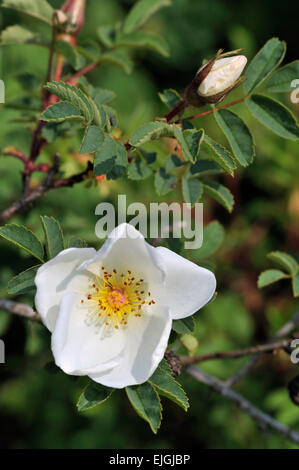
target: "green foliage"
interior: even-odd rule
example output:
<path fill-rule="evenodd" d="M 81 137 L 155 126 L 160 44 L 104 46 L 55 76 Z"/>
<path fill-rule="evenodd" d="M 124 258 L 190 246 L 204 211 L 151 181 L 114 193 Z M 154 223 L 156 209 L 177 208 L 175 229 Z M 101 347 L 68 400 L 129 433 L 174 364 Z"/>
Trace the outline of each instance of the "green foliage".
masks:
<path fill-rule="evenodd" d="M 168 398 L 184 409 L 184 411 L 187 411 L 189 404 L 188 399 L 184 391 L 179 383 L 172 377 L 171 372 L 165 360 L 163 360 L 163 366 L 159 365 L 154 374 L 150 377 L 149 382 L 156 389 L 159 394 Z"/>
<path fill-rule="evenodd" d="M 159 92 L 159 97 L 164 104 L 170 109 L 174 108 L 176 106 L 180 103 L 181 99 L 181 97 L 179 93 L 175 90 L 171 89 L 167 89 L 160 93 Z"/>
<path fill-rule="evenodd" d="M 147 178 L 153 174 L 153 173 L 152 169 L 148 166 L 144 160 L 140 158 L 136 158 L 128 167 L 128 178 L 134 180 L 143 180 Z"/>
<path fill-rule="evenodd" d="M 151 430 L 156 434 L 161 424 L 162 414 L 162 409 L 160 401 L 159 396 L 154 386 L 153 386 L 148 382 L 137 386 L 126 387 L 126 392 L 129 400 L 132 406 L 135 410 L 139 416 L 149 423 Z"/>
<path fill-rule="evenodd" d="M 266 87 L 267 92 L 275 93 L 279 93 L 288 92 L 292 91 L 292 81 L 298 78 L 299 74 L 299 60 L 296 60 L 280 68 L 274 73 L 270 76 L 268 80 L 264 83 L 265 89 Z"/>
<path fill-rule="evenodd" d="M 95 154 L 94 165 L 94 174 L 99 175 L 106 174 L 108 179 L 116 179 L 124 175 L 128 164 L 126 151 L 124 147 L 121 143 L 116 141 L 111 137 L 107 134 L 105 134 L 105 138 L 103 144 Z"/>
<path fill-rule="evenodd" d="M 90 126 L 88 127 L 87 127 L 83 138 L 81 146 L 80 151 L 81 154 L 90 153 L 94 152 L 100 149 L 103 144 L 105 139 L 105 135 L 104 133 L 99 127 L 95 126 Z"/>
<path fill-rule="evenodd" d="M 77 408 L 79 412 L 88 410 L 97 406 L 104 403 L 111 395 L 113 393 L 114 389 L 102 386 L 102 385 L 92 381 L 88 384 L 79 397 L 77 404 Z"/>
<path fill-rule="evenodd" d="M 211 154 L 212 158 L 216 161 L 216 163 L 231 175 L 233 176 L 236 166 L 234 161 L 229 151 L 223 146 L 219 144 L 206 135 L 205 135 L 204 139 L 204 143 L 212 150 Z"/>
<path fill-rule="evenodd" d="M 226 109 L 222 109 L 214 113 L 215 118 L 219 126 L 225 135 L 232 149 L 234 155 L 239 164 L 244 167 L 249 165 L 253 161 L 254 155 L 254 146 L 253 139 L 250 132 L 248 128 L 241 118 L 231 111 Z"/>
<path fill-rule="evenodd" d="M 216 182 L 205 182 L 204 185 L 204 191 L 209 195 L 219 202 L 222 205 L 230 212 L 232 212 L 234 204 L 234 200 L 233 196 L 229 190 L 224 186 Z"/>
<path fill-rule="evenodd" d="M 297 140 L 299 137 L 299 129 L 296 121 L 292 113 L 284 105 L 273 99 L 263 95 L 254 95 L 245 101 L 250 111 L 256 119 L 262 123 L 266 127 L 281 137 L 292 140 Z"/>
<path fill-rule="evenodd" d="M 192 206 L 201 199 L 203 192 L 203 187 L 201 182 L 195 179 L 189 179 L 185 176 L 182 180 L 182 188 L 184 201 L 191 204 Z"/>
<path fill-rule="evenodd" d="M 134 131 L 130 139 L 130 144 L 134 147 L 138 147 L 144 144 L 153 140 L 159 139 L 163 137 L 173 137 L 174 133 L 173 126 L 167 124 L 163 122 L 150 122 L 152 123 L 145 124 L 140 127 Z"/>
<path fill-rule="evenodd" d="M 117 39 L 115 45 L 117 47 L 125 46 L 133 49 L 137 48 L 153 50 L 153 51 L 158 53 L 165 57 L 169 57 L 169 49 L 167 44 L 165 40 L 161 37 L 155 36 L 151 34 L 141 31 L 136 31 L 131 33 L 125 34 L 121 34 Z"/>
<path fill-rule="evenodd" d="M 295 258 L 287 253 L 279 251 L 274 251 L 267 254 L 269 259 L 283 268 L 287 271 L 287 273 L 277 269 L 270 269 L 263 272 L 259 275 L 258 282 L 258 287 L 261 288 L 267 286 L 280 280 L 287 278 L 291 279 L 292 288 L 294 297 L 299 297 L 299 276 L 298 274 L 299 266 Z"/>
<path fill-rule="evenodd" d="M 167 194 L 173 190 L 175 188 L 176 184 L 176 177 L 171 174 L 166 172 L 164 168 L 161 168 L 156 172 L 155 177 L 155 188 L 158 195 L 162 196 Z"/>
<path fill-rule="evenodd" d="M 50 4 L 45 0 L 38 0 L 40 1 L 32 0 L 3 0 L 1 6 L 7 8 L 15 10 L 21 13 L 25 13 L 25 14 L 33 17 L 47 23 L 51 25 L 52 23 L 52 18 L 54 11 Z"/>
<path fill-rule="evenodd" d="M 194 332 L 195 324 L 194 318 L 191 316 L 188 317 L 183 319 L 178 320 L 174 320 L 172 324 L 172 328 L 176 333 L 181 334 L 190 334 Z"/>
<path fill-rule="evenodd" d="M 78 119 L 83 120 L 84 118 L 78 108 L 72 104 L 68 102 L 64 101 L 59 102 L 54 104 L 50 106 L 43 112 L 42 117 L 43 120 L 49 122 L 62 122 L 68 119 Z"/>
<path fill-rule="evenodd" d="M 41 220 L 45 236 L 46 242 L 46 247 L 47 255 L 49 259 L 53 258 L 62 251 L 64 250 L 64 240 L 62 230 L 60 225 L 58 221 L 53 217 L 41 216 Z"/>
<path fill-rule="evenodd" d="M 124 24 L 123 29 L 125 33 L 130 33 L 135 30 L 139 28 L 157 11 L 162 7 L 171 5 L 171 0 L 138 0 L 132 8 L 125 20 Z"/>
<path fill-rule="evenodd" d="M 214 254 L 219 249 L 222 244 L 224 239 L 225 233 L 223 226 L 217 221 L 213 221 L 207 226 L 205 228 L 203 232 L 203 242 L 202 246 L 194 251 L 194 258 L 198 260 L 207 258 Z"/>
<path fill-rule="evenodd" d="M 29 291 L 33 291 L 36 287 L 34 281 L 36 275 L 37 269 L 41 266 L 39 265 L 30 268 L 19 274 L 10 280 L 7 286 L 7 290 L 10 295 L 18 295 L 26 293 Z"/>
<path fill-rule="evenodd" d="M 48 45 L 48 41 L 38 33 L 34 32 L 23 26 L 18 25 L 14 25 L 8 27 L 2 31 L 1 36 L 0 45 L 6 46 L 11 45 L 29 44 L 44 45 Z"/>
<path fill-rule="evenodd" d="M 276 69 L 283 59 L 285 54 L 286 47 L 285 42 L 280 40 L 276 38 L 272 38 L 267 42 L 257 54 L 249 65 L 246 75 L 246 80 L 244 83 L 244 90 L 246 94 L 252 93 L 256 89 L 260 86 L 269 75 Z"/>
<path fill-rule="evenodd" d="M 32 256 L 43 262 L 44 258 L 44 250 L 40 241 L 32 231 L 25 227 L 14 224 L 8 224 L 0 227 L 0 236 L 16 245 L 24 250 Z"/>

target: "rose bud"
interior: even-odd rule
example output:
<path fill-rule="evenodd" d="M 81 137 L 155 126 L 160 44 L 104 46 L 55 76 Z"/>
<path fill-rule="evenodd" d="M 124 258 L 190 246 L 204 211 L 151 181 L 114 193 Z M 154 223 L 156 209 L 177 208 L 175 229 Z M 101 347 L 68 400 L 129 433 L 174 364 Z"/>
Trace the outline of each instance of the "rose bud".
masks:
<path fill-rule="evenodd" d="M 247 62 L 247 58 L 242 55 L 238 55 L 230 57 L 223 57 L 228 54 L 222 54 L 220 53 L 201 67 L 198 71 L 195 77 L 189 86 L 185 89 L 185 99 L 187 103 L 198 107 L 209 103 L 214 104 L 223 100 L 231 90 L 238 86 L 243 81 L 243 77 L 240 77 Z"/>

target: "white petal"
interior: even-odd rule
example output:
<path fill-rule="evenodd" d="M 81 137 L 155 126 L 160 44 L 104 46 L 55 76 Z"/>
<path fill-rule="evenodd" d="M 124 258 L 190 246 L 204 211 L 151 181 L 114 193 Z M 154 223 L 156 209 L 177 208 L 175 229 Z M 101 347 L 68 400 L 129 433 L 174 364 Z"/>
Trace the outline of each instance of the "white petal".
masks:
<path fill-rule="evenodd" d="M 125 330 L 126 334 L 126 344 L 123 359 L 119 365 L 111 370 L 100 374 L 89 374 L 90 378 L 103 385 L 116 388 L 122 388 L 128 386 L 140 384 L 149 379 L 163 358 L 167 346 L 172 324 L 170 314 L 166 308 L 155 306 L 151 306 L 146 313 L 142 314 L 141 318 L 132 317 L 128 318 L 128 328 Z"/>
<path fill-rule="evenodd" d="M 216 288 L 216 280 L 214 274 L 210 271 L 193 263 L 170 250 L 163 247 L 155 248 L 163 258 L 166 271 L 166 275 L 164 283 L 155 289 L 152 295 L 155 301 L 168 306 L 173 319 L 179 319 L 184 318 L 193 314 L 205 305 L 212 297 Z"/>
<path fill-rule="evenodd" d="M 53 330 L 59 309 L 60 302 L 63 296 L 68 292 L 82 289 L 82 285 L 86 284 L 87 280 L 87 273 L 78 273 L 76 270 L 83 262 L 93 257 L 96 252 L 93 248 L 70 248 L 61 252 L 55 257 L 40 267 L 37 272 L 35 279 L 37 289 L 35 301 L 36 308 L 44 323 L 51 332 Z"/>
<path fill-rule="evenodd" d="M 156 282 L 162 282 L 164 275 L 164 270 L 163 261 L 158 253 L 153 247 L 146 242 L 142 234 L 138 231 L 130 224 L 124 223 L 115 228 L 110 234 L 107 240 L 92 260 L 84 263 L 79 268 L 89 270 L 95 274 L 99 274 L 102 265 L 109 271 L 115 269 L 126 273 L 128 269 L 136 273 L 141 277 L 146 279 L 147 283 Z"/>
<path fill-rule="evenodd" d="M 112 331 L 107 328 L 104 321 L 100 321 L 95 307 L 81 304 L 81 296 L 77 293 L 68 293 L 61 301 L 59 313 L 52 336 L 52 351 L 57 365 L 68 374 L 75 375 L 87 375 L 90 373 L 99 373 L 110 369 L 118 365 L 123 357 L 124 349 L 126 342 L 126 337 L 123 329 L 114 330 Z"/>

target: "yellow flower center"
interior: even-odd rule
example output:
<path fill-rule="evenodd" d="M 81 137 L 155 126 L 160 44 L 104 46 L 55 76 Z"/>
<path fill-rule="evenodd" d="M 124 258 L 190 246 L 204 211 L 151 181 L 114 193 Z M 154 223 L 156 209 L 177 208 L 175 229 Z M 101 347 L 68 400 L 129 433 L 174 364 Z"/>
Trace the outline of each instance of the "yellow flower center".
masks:
<path fill-rule="evenodd" d="M 107 326 L 112 325 L 117 329 L 121 325 L 126 326 L 130 315 L 137 317 L 141 317 L 143 307 L 155 304 L 155 301 L 151 298 L 151 294 L 147 289 L 145 281 L 137 276 L 134 276 L 130 270 L 124 273 L 118 273 L 115 268 L 110 273 L 103 265 L 101 276 L 96 276 L 95 282 L 91 285 L 91 291 L 86 295 L 87 305 L 93 305 L 97 307 L 97 315 L 103 318 Z M 85 302 L 82 298 L 81 303 Z"/>

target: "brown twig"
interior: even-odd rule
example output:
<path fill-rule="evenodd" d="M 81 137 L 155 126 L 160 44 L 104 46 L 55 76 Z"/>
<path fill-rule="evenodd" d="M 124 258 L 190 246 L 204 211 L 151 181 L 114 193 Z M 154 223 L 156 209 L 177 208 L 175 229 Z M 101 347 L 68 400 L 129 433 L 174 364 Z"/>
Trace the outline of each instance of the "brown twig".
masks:
<path fill-rule="evenodd" d="M 259 409 L 242 396 L 233 390 L 224 383 L 217 379 L 211 376 L 194 366 L 189 366 L 187 369 L 187 373 L 200 382 L 206 385 L 211 389 L 219 393 L 226 398 L 237 404 L 243 411 L 249 415 L 263 428 L 267 427 L 281 434 L 295 443 L 299 445 L 299 433 L 285 426 L 274 419 L 269 415 Z"/>
<path fill-rule="evenodd" d="M 0 309 L 1 309 L 10 313 L 12 313 L 36 322 L 42 323 L 41 318 L 38 313 L 37 313 L 29 306 L 25 304 L 5 299 L 0 299 Z"/>
<path fill-rule="evenodd" d="M 79 173 L 66 178 L 62 178 L 56 179 L 56 176 L 59 170 L 59 159 L 57 154 L 54 161 L 54 162 L 47 175 L 43 182 L 29 193 L 25 195 L 23 195 L 8 208 L 0 214 L 0 223 L 5 223 L 9 218 L 25 209 L 42 196 L 50 190 L 63 187 L 70 187 L 77 183 L 82 182 L 89 173 L 93 168 L 93 164 L 89 161 L 85 170 Z"/>
<path fill-rule="evenodd" d="M 268 344 L 270 344 L 289 334 L 293 330 L 299 325 L 299 310 L 293 316 L 290 321 L 287 322 L 273 337 Z M 228 386 L 231 386 L 243 378 L 251 369 L 256 363 L 261 356 L 260 352 L 259 354 L 254 355 L 246 365 L 233 376 L 224 383 Z"/>
<path fill-rule="evenodd" d="M 272 343 L 236 350 L 221 352 L 217 352 L 190 357 L 186 356 L 181 356 L 180 359 L 183 365 L 190 365 L 210 360 L 221 359 L 236 359 L 255 354 L 261 354 L 265 353 L 274 352 L 286 348 L 290 345 L 294 338 L 299 336 L 299 334 L 295 334 L 293 338 L 286 339 Z"/>

